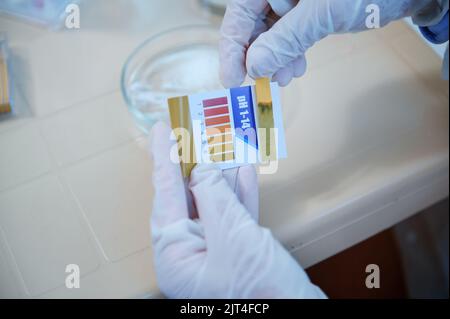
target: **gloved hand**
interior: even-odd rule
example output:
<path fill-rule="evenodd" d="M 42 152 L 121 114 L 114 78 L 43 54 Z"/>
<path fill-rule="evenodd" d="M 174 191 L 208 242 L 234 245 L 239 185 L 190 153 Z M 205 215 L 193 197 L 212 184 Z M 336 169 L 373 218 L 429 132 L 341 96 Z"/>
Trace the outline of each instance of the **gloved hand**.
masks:
<path fill-rule="evenodd" d="M 243 185 L 240 200 L 223 176 L 222 171 L 214 166 L 205 164 L 197 165 L 192 171 L 189 186 L 200 219 L 193 220 L 188 218 L 188 212 L 183 181 L 179 165 L 169 160 L 170 149 L 174 143 L 169 140 L 170 129 L 165 124 L 156 124 L 152 133 L 152 152 L 154 164 L 153 181 L 155 192 L 151 224 L 154 260 L 158 283 L 161 290 L 167 297 L 178 298 L 311 298 L 325 297 L 321 290 L 312 284 L 303 270 L 283 247 L 274 238 L 269 230 L 259 226 L 251 216 L 252 209 L 254 217 L 257 206 L 252 199 L 257 188 L 256 175 L 251 166 L 241 168 L 236 183 Z"/>
<path fill-rule="evenodd" d="M 247 73 L 251 78 L 264 77 L 271 77 L 282 86 L 287 85 L 293 77 L 299 77 L 305 72 L 306 66 L 305 53 L 313 44 L 330 34 L 362 31 L 367 29 L 366 20 L 369 13 L 365 12 L 368 5 L 378 5 L 380 12 L 380 27 L 390 22 L 413 14 L 429 5 L 434 0 L 303 0 L 299 2 L 295 0 L 230 0 L 221 28 L 220 56 L 221 62 L 221 78 L 224 86 L 229 87 L 239 86 L 243 81 Z M 264 22 L 271 8 L 281 17 L 273 26 Z"/>

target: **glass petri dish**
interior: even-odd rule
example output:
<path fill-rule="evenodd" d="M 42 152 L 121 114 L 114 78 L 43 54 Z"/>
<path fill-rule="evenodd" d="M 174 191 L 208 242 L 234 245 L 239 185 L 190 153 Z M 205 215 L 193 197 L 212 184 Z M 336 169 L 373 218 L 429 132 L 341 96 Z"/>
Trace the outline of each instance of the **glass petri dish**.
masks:
<path fill-rule="evenodd" d="M 203 91 L 210 91 L 222 88 L 219 77 L 219 55 L 218 50 L 219 30 L 207 25 L 191 25 L 175 28 L 159 34 L 147 40 L 136 49 L 127 60 L 122 70 L 121 83 L 121 88 L 124 99 L 139 128 L 148 133 L 156 121 L 161 120 L 169 122 L 169 117 L 167 107 L 167 98 L 175 96 L 185 95 Z"/>

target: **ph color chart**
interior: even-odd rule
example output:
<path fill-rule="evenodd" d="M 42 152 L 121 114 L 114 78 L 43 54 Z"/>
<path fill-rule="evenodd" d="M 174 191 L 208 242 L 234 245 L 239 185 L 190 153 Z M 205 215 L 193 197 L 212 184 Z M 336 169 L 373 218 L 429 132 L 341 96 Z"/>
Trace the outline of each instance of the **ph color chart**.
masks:
<path fill-rule="evenodd" d="M 172 98 L 168 99 L 168 104 L 172 128 L 185 128 L 191 134 L 194 153 L 195 163 L 206 162 L 215 162 L 223 169 L 227 169 L 257 163 L 271 161 L 286 157 L 286 149 L 278 87 L 277 83 L 271 83 L 266 79 L 262 80 L 257 90 L 254 86 L 247 86 Z M 184 177 L 189 176 L 191 169 L 195 166 L 187 163 L 182 163 L 182 169 Z M 183 146 L 179 141 L 180 149 Z"/>

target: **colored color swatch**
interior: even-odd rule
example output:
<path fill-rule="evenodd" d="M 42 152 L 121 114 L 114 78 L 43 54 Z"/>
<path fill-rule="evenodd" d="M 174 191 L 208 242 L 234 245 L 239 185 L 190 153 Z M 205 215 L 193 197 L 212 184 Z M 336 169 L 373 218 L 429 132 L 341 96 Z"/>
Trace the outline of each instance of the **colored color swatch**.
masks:
<path fill-rule="evenodd" d="M 234 149 L 233 140 L 231 132 L 231 121 L 228 104 L 228 98 L 225 96 L 216 98 L 208 99 L 202 101 L 205 125 L 208 144 L 208 152 L 210 155 L 210 159 L 215 162 L 229 161 L 234 159 Z"/>

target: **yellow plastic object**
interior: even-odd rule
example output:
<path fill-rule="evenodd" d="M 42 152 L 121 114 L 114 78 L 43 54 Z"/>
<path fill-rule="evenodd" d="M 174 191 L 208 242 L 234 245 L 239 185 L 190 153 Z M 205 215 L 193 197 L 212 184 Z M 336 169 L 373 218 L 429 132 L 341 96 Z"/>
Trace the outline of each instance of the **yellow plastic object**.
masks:
<path fill-rule="evenodd" d="M 268 161 L 277 159 L 275 132 L 272 99 L 270 85 L 270 80 L 267 78 L 256 79 L 255 92 L 256 96 L 257 108 L 256 114 L 258 126 L 258 140 L 260 147 L 260 155 L 262 161 Z"/>
<path fill-rule="evenodd" d="M 10 113 L 11 111 L 10 99 L 9 92 L 8 71 L 8 70 L 5 57 L 4 57 L 2 52 L 0 50 L 0 113 Z"/>
<path fill-rule="evenodd" d="M 168 103 L 169 110 L 172 129 L 177 138 L 178 147 L 178 151 L 180 159 L 180 163 L 183 177 L 189 177 L 192 170 L 196 164 L 196 158 L 193 135 L 193 131 L 190 113 L 188 97 L 186 96 L 169 98 Z"/>

